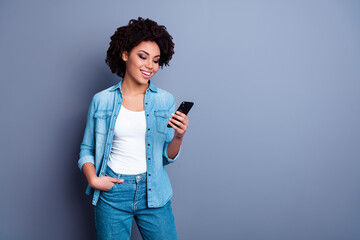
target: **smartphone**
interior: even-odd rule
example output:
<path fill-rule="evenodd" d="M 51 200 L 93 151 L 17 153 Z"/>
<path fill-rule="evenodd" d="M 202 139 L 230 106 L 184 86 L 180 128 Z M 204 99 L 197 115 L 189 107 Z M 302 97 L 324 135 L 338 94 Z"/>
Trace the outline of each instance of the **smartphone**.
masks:
<path fill-rule="evenodd" d="M 177 111 L 184 113 L 186 115 L 187 115 L 194 104 L 193 102 L 183 101 L 178 108 Z M 172 127 L 168 124 L 167 127 L 170 128 Z"/>

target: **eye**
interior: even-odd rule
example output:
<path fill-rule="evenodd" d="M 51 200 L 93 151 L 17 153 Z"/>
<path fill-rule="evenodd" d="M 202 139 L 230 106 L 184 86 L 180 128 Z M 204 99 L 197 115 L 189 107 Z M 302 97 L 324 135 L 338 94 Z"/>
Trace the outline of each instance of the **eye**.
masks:
<path fill-rule="evenodd" d="M 137 55 L 140 56 L 138 57 L 144 60 L 147 59 L 143 56 L 141 55 Z"/>
<path fill-rule="evenodd" d="M 158 64 L 160 59 L 156 60 L 155 59 L 154 63 Z"/>

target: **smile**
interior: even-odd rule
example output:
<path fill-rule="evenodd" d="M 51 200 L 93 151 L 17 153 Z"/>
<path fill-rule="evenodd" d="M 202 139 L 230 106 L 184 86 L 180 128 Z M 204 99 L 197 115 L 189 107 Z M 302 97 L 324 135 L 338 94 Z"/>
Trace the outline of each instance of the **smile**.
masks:
<path fill-rule="evenodd" d="M 141 73 L 146 74 L 144 75 L 150 76 L 150 74 L 152 73 L 148 72 L 141 71 Z"/>
<path fill-rule="evenodd" d="M 149 79 L 151 74 L 153 73 L 151 72 L 149 72 L 141 70 L 139 71 L 143 74 L 142 75 L 145 79 Z"/>

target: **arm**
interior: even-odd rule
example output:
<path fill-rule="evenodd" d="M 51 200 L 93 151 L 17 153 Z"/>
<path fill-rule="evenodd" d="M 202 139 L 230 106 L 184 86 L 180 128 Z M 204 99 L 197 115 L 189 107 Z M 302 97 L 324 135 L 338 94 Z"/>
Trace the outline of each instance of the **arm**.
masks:
<path fill-rule="evenodd" d="M 169 143 L 167 151 L 168 155 L 169 158 L 174 159 L 175 157 L 179 152 L 181 146 L 182 140 L 182 138 L 178 138 L 174 137 L 170 143 Z"/>
<path fill-rule="evenodd" d="M 88 163 L 83 164 L 82 168 L 82 172 L 83 172 L 87 180 L 90 187 L 94 188 L 93 183 L 95 178 L 96 179 L 97 177 L 95 169 L 95 167 L 92 163 L 86 162 Z"/>
<path fill-rule="evenodd" d="M 174 113 L 171 114 L 172 118 L 169 118 L 169 122 L 170 126 L 174 128 L 175 132 L 174 131 L 174 136 L 170 143 L 169 143 L 167 151 L 168 155 L 168 157 L 172 159 L 175 158 L 178 153 L 180 149 L 183 138 L 186 131 L 188 127 L 189 121 L 187 117 L 184 113 L 177 111 L 174 115 Z"/>
<path fill-rule="evenodd" d="M 120 183 L 124 181 L 121 179 L 112 178 L 107 176 L 97 177 L 95 169 L 95 158 L 94 160 L 95 152 L 95 124 L 94 120 L 95 106 L 95 102 L 94 98 L 93 98 L 88 111 L 87 120 L 83 140 L 81 144 L 80 151 L 80 158 L 78 161 L 78 166 L 85 176 L 87 180 L 90 187 L 97 189 L 106 191 L 110 189 L 115 182 Z"/>
<path fill-rule="evenodd" d="M 78 165 L 79 168 L 82 172 L 82 166 L 86 163 L 91 163 L 95 166 L 95 158 L 94 160 L 95 152 L 95 147 L 94 124 L 95 126 L 94 120 L 95 106 L 95 102 L 94 97 L 93 97 L 88 111 L 86 125 L 82 142 L 80 148 L 80 152 L 79 156 Z"/>

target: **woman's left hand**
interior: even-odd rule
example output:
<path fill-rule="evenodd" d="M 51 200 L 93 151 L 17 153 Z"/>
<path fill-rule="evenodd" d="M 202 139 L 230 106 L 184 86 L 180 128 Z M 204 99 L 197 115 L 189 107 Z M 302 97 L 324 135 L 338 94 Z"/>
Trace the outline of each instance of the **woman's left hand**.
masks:
<path fill-rule="evenodd" d="M 179 139 L 182 139 L 188 127 L 189 123 L 189 121 L 187 117 L 184 113 L 177 111 L 174 113 L 171 114 L 172 118 L 169 118 L 169 125 L 174 128 L 175 131 L 174 136 L 175 137 Z"/>

